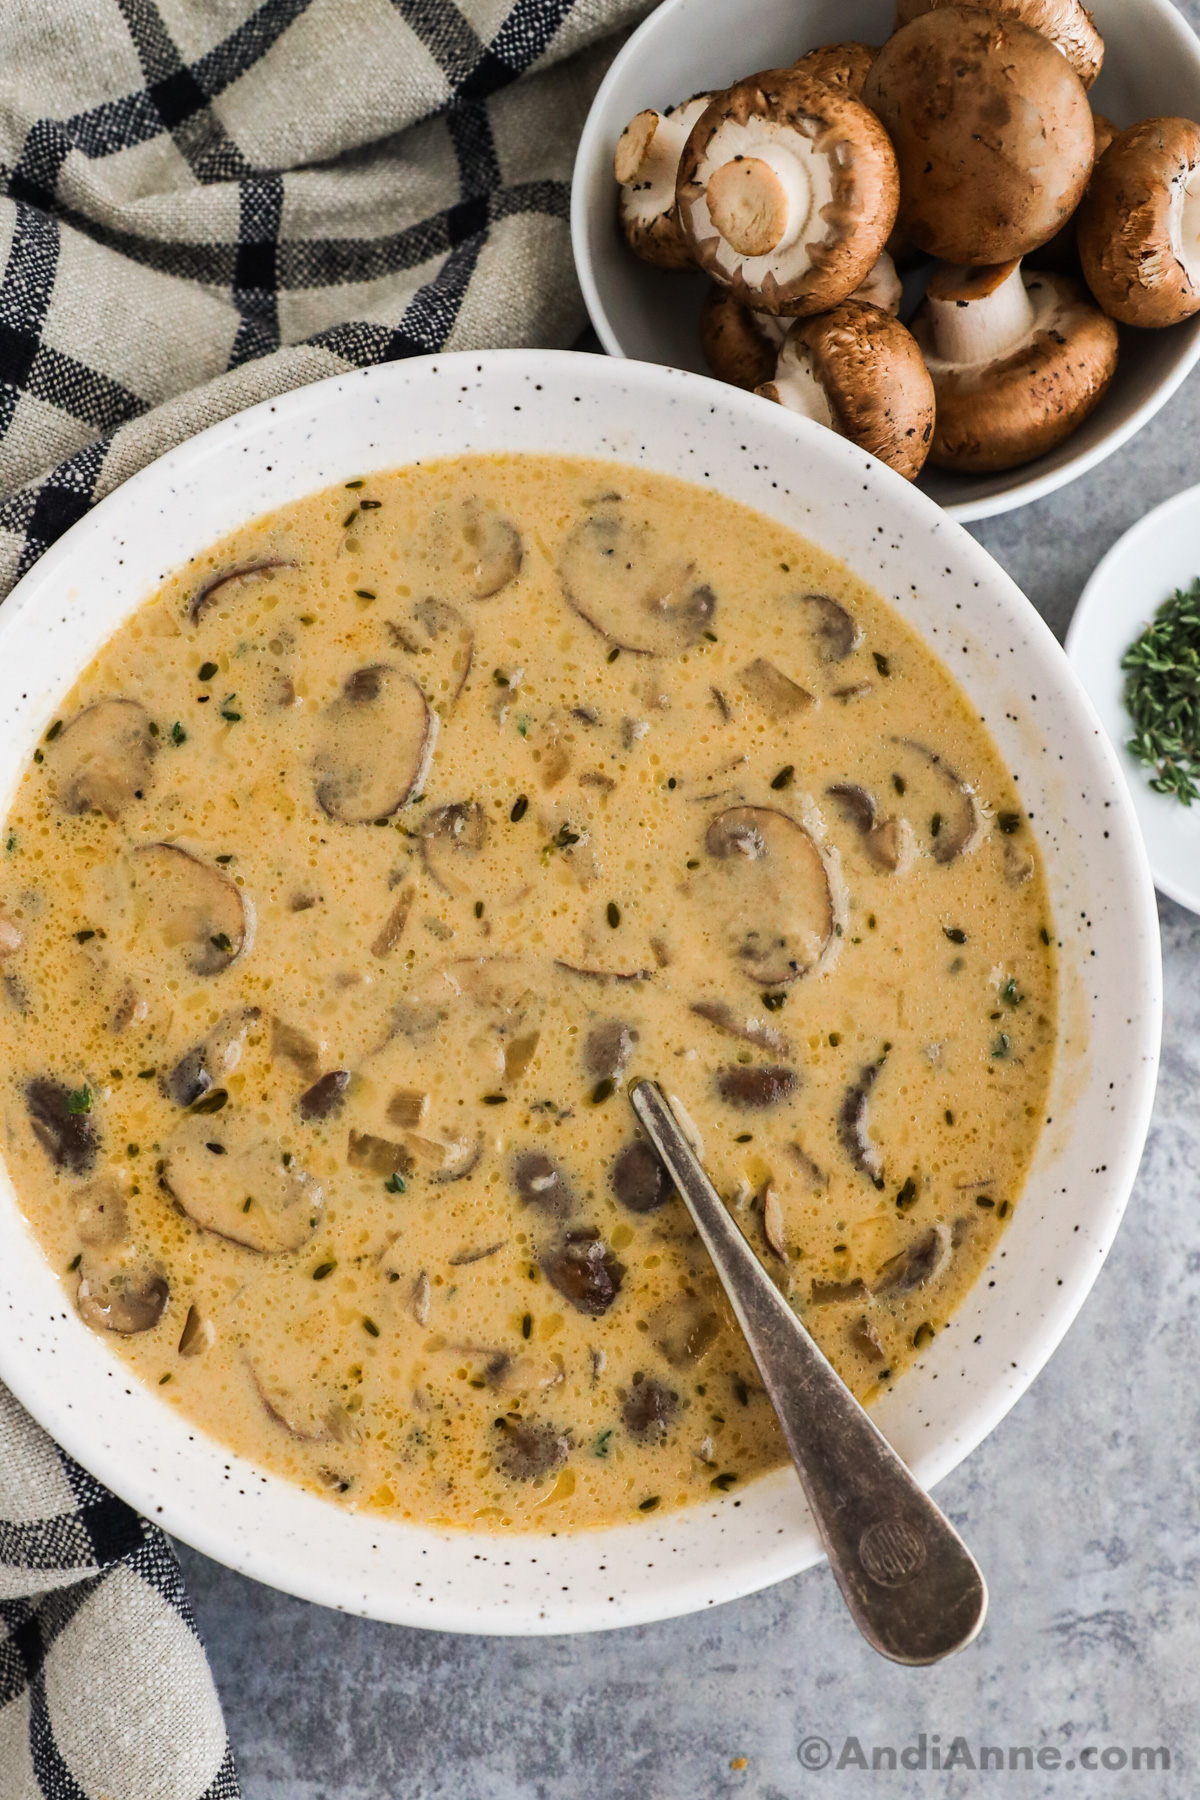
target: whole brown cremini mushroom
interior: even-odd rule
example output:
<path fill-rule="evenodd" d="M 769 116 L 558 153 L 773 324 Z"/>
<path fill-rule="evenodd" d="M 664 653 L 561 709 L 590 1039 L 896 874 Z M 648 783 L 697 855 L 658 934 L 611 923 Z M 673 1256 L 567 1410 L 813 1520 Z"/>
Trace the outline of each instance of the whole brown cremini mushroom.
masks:
<path fill-rule="evenodd" d="M 900 173 L 900 225 L 911 240 L 928 253 L 960 265 L 993 264 L 1022 256 L 1051 237 L 1078 206 L 1092 168 L 1094 132 L 1085 90 L 1073 68 L 1045 37 L 1018 21 L 974 8 L 948 6 L 916 17 L 889 40 L 870 69 L 862 96 L 892 136 Z"/>
<path fill-rule="evenodd" d="M 986 10 L 1023 23 L 1054 44 L 1068 60 L 1085 87 L 1090 87 L 1097 77 L 1103 62 L 1104 43 L 1091 15 L 1079 0 L 987 0 Z M 954 0 L 896 0 L 895 29 L 899 30 L 917 17 L 943 6 L 954 4 Z"/>
<path fill-rule="evenodd" d="M 1116 137 L 1099 162 L 1077 219 L 1077 242 L 1085 278 L 1098 304 L 1113 318 L 1127 325 L 1156 328 L 1173 325 L 1200 311 L 1200 126 L 1183 118 L 1158 118 L 1140 122 Z"/>
<path fill-rule="evenodd" d="M 691 128 L 712 98 L 706 92 L 661 113 L 649 108 L 636 115 L 619 138 L 614 155 L 614 172 L 620 187 L 618 217 L 626 242 L 639 258 L 658 267 L 677 269 L 691 268 L 693 256 L 678 227 L 675 188 L 679 159 Z"/>
<path fill-rule="evenodd" d="M 823 316 L 795 322 L 785 341 L 773 380 L 757 390 L 764 396 L 821 423 L 872 453 L 908 479 L 915 479 L 928 455 L 934 428 L 934 389 L 920 351 L 910 332 L 893 315 L 862 301 L 847 300 Z"/>
<path fill-rule="evenodd" d="M 702 306 L 699 325 L 701 348 L 708 367 L 718 379 L 751 391 L 773 378 L 780 349 L 792 321 L 786 317 L 754 311 L 741 305 L 723 286 L 713 283 Z"/>
<path fill-rule="evenodd" d="M 847 93 L 855 98 L 860 98 L 863 85 L 872 62 L 878 53 L 878 47 L 853 41 L 820 46 L 804 54 L 792 66 L 793 72 L 818 79 Z"/>
<path fill-rule="evenodd" d="M 680 227 L 698 263 L 742 304 L 758 311 L 794 315 L 821 313 L 848 296 L 875 265 L 894 222 L 899 190 L 896 161 L 883 126 L 861 102 L 815 78 L 783 68 L 750 76 L 713 100 L 693 128 L 680 161 L 676 188 Z"/>
<path fill-rule="evenodd" d="M 703 303 L 700 320 L 701 347 L 709 368 L 717 378 L 751 391 L 773 380 L 780 350 L 792 321 L 785 316 L 753 311 L 739 304 L 728 291 L 714 283 Z M 898 316 L 903 290 L 892 259 L 885 250 L 851 297 Z"/>
<path fill-rule="evenodd" d="M 969 270 L 945 265 L 935 272 L 912 328 L 924 354 L 937 397 L 937 421 L 929 459 L 936 465 L 965 473 L 988 473 L 1017 467 L 1052 449 L 1078 427 L 1101 399 L 1116 369 L 1118 342 L 1116 328 L 1071 279 L 1053 273 L 1024 271 L 1016 262 Z"/>

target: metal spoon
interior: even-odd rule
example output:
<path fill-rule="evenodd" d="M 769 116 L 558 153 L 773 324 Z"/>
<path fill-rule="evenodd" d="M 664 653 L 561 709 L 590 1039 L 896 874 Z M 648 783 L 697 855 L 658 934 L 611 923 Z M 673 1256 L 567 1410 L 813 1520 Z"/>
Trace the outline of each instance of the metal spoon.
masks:
<path fill-rule="evenodd" d="M 629 1090 L 632 1106 L 685 1203 L 713 1261 L 757 1365 L 798 1472 L 834 1574 L 855 1623 L 869 1643 L 884 1656 L 906 1665 L 930 1664 L 969 1644 L 980 1630 L 988 1607 L 984 1576 L 961 1539 L 859 1405 L 771 1281 L 694 1154 L 660 1088 L 644 1079 Z"/>

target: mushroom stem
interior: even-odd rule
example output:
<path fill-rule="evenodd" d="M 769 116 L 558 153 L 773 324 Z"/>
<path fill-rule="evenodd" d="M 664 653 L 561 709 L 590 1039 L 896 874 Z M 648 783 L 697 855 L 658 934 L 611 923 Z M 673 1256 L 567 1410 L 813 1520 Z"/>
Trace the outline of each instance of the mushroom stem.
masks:
<path fill-rule="evenodd" d="M 834 428 L 833 413 L 826 390 L 816 375 L 809 349 L 794 336 L 788 336 L 780 352 L 774 380 L 758 390 L 762 395 L 828 428 Z"/>
<path fill-rule="evenodd" d="M 690 130 L 709 102 L 708 94 L 701 94 L 661 114 L 649 108 L 635 116 L 619 139 L 614 156 L 614 173 L 619 184 L 635 190 L 642 198 L 636 209 L 647 214 L 673 202 L 676 176 L 681 154 Z"/>
<path fill-rule="evenodd" d="M 1035 311 L 1024 284 L 1019 259 L 997 264 L 968 268 L 947 264 L 936 270 L 928 285 L 927 294 L 934 349 L 939 360 L 956 367 L 989 364 L 1010 353 L 1030 337 L 1034 327 Z"/>
<path fill-rule="evenodd" d="M 626 240 L 637 255 L 656 266 L 678 268 L 692 266 L 692 254 L 679 233 L 675 193 L 677 168 L 691 128 L 708 106 L 709 96 L 702 93 L 678 107 L 661 113 L 648 108 L 634 117 L 618 141 L 614 156 L 614 173 L 621 187 L 620 220 Z"/>
<path fill-rule="evenodd" d="M 1193 288 L 1200 288 L 1200 167 L 1193 167 L 1177 188 L 1172 198 L 1171 219 L 1171 249 L 1184 270 Z"/>
<path fill-rule="evenodd" d="M 743 257 L 755 257 L 790 247 L 809 217 L 812 206 L 812 185 L 802 159 L 771 146 L 763 146 L 757 155 L 740 155 L 716 168 L 710 178 L 707 193 L 710 216 L 720 235 Z"/>
<path fill-rule="evenodd" d="M 644 175 L 646 180 L 673 178 L 680 145 L 674 146 L 674 155 L 667 142 L 673 134 L 669 130 L 659 133 L 662 117 L 651 108 L 641 112 L 629 123 L 618 142 L 614 157 L 614 173 L 619 185 L 631 185 Z"/>

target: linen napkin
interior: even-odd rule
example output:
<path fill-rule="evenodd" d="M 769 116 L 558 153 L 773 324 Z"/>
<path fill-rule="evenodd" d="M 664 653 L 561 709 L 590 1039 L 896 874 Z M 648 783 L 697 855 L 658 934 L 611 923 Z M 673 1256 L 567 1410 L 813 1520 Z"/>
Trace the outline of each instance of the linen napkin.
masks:
<path fill-rule="evenodd" d="M 570 346 L 586 322 L 571 265 L 567 220 L 571 165 L 582 118 L 614 46 L 600 42 L 647 9 L 641 0 L 190 0 L 2 0 L 0 37 L 0 597 L 86 509 L 134 471 L 195 432 L 255 402 L 334 372 L 422 353 L 506 345 Z M 237 1776 L 215 1690 L 169 1540 L 77 1467 L 0 1387 L 0 1800 L 237 1800 Z"/>

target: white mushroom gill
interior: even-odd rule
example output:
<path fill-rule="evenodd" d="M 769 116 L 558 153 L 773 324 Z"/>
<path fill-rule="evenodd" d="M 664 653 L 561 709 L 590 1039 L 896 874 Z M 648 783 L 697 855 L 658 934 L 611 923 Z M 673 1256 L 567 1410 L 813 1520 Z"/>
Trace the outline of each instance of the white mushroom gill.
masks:
<path fill-rule="evenodd" d="M 1192 286 L 1200 290 L 1200 163 L 1190 167 L 1184 177 L 1175 185 L 1172 193 L 1169 220 L 1170 247 L 1175 257 L 1182 266 Z"/>
<path fill-rule="evenodd" d="M 899 316 L 902 299 L 902 284 L 891 255 L 884 250 L 865 278 L 849 297 L 867 304 L 874 305 L 894 316 Z"/>
<path fill-rule="evenodd" d="M 823 242 L 829 233 L 824 210 L 833 198 L 833 176 L 828 153 L 816 149 L 813 138 L 798 129 L 753 116 L 744 123 L 728 118 L 716 129 L 695 174 L 702 191 L 690 205 L 690 224 L 697 242 L 719 238 L 716 267 L 727 276 L 739 269 L 748 282 L 756 286 L 771 272 L 781 284 L 798 278 L 811 264 L 810 244 Z M 815 121 L 811 127 L 814 136 L 822 129 Z"/>
<path fill-rule="evenodd" d="M 769 396 L 788 409 L 828 428 L 833 428 L 833 414 L 827 394 L 814 372 L 810 354 L 806 346 L 796 338 L 790 336 L 784 343 L 778 359 L 774 381 L 767 387 L 774 390 Z"/>
<path fill-rule="evenodd" d="M 950 267 L 939 270 L 931 282 L 927 296 L 933 339 L 932 353 L 925 358 L 931 368 L 962 368 L 986 365 L 1000 360 L 1028 342 L 1046 322 L 1044 317 L 1057 303 L 1057 294 L 1048 286 L 1037 289 L 1033 295 L 1027 290 L 1019 262 L 1013 262 L 999 281 L 987 281 L 988 270 L 960 270 Z"/>
<path fill-rule="evenodd" d="M 682 151 L 692 128 L 710 101 L 708 95 L 699 95 L 668 113 L 660 114 L 650 110 L 639 113 L 626 129 L 618 143 L 614 158 L 614 170 L 617 180 L 625 190 L 624 206 L 629 214 L 647 224 L 674 206 L 676 176 Z"/>

